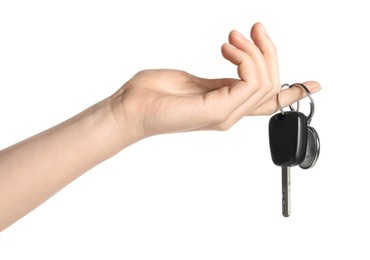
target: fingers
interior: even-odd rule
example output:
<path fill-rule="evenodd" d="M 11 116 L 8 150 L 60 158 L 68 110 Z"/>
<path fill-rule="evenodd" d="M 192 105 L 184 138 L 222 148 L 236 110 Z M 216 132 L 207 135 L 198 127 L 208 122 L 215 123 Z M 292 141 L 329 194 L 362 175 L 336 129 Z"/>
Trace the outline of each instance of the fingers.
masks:
<path fill-rule="evenodd" d="M 306 93 L 305 92 L 302 88 L 298 87 L 293 87 L 291 88 L 285 89 L 280 92 L 280 102 L 282 107 L 286 107 L 292 104 L 305 97 L 306 97 Z M 251 115 L 269 115 L 277 111 L 278 109 L 278 100 L 276 95 L 259 107 L 252 112 Z M 314 81 L 310 81 L 302 83 L 309 89 L 310 93 L 315 93 L 319 91 L 321 87 L 319 83 Z"/>
<path fill-rule="evenodd" d="M 238 109 L 246 114 L 258 107 L 280 91 L 280 88 L 277 56 L 275 47 L 271 40 L 264 31 L 262 24 L 258 23 L 252 27 L 251 33 L 257 44 L 254 43 L 248 40 L 240 33 L 234 30 L 229 34 L 229 40 L 232 45 L 248 54 L 252 59 L 256 68 L 256 73 L 255 77 L 258 81 L 254 81 L 261 87 L 261 91 L 257 91 L 250 101 L 253 101 L 254 106 L 251 106 L 250 102 L 243 105 L 244 109 Z"/>
<path fill-rule="evenodd" d="M 229 35 L 229 42 L 238 49 L 249 55 L 252 59 L 256 68 L 256 74 L 255 76 L 262 82 L 264 82 L 269 83 L 270 79 L 269 73 L 268 73 L 265 60 L 259 48 L 252 42 L 246 39 L 242 34 L 235 30 L 233 30 Z"/>
<path fill-rule="evenodd" d="M 224 57 L 238 66 L 238 71 L 239 77 L 247 84 L 236 84 L 230 91 L 230 101 L 236 101 L 231 97 L 234 96 L 238 101 L 237 105 L 233 107 L 233 110 L 221 128 L 227 128 L 246 115 L 252 113 L 253 111 L 279 92 L 280 88 L 277 56 L 275 47 L 270 39 L 265 33 L 261 24 L 255 24 L 252 28 L 251 33 L 253 36 L 254 43 L 248 40 L 240 33 L 234 30 L 229 35 L 229 41 L 232 46 L 224 44 L 222 49 Z"/>
<path fill-rule="evenodd" d="M 273 84 L 275 88 L 276 87 L 280 88 L 279 73 L 278 60 L 276 48 L 274 44 L 270 38 L 267 34 L 265 29 L 261 23 L 257 23 L 252 26 L 251 32 L 251 37 L 254 43 L 260 50 L 263 56 Z"/>
<path fill-rule="evenodd" d="M 306 97 L 306 92 L 302 88 L 298 87 L 294 87 L 282 90 L 280 94 L 280 100 L 282 107 L 285 107 L 292 104 L 301 99 Z M 278 110 L 277 96 L 274 96 L 269 100 L 259 107 L 250 113 L 249 115 L 268 115 L 272 114 Z M 221 123 L 217 127 L 221 130 L 227 130 L 238 121 L 245 115 L 243 109 L 243 107 L 239 107 L 238 109 L 233 112 Z M 303 83 L 309 90 L 312 94 L 318 92 L 321 88 L 319 83 L 314 81 L 311 81 Z"/>
<path fill-rule="evenodd" d="M 208 100 L 212 97 L 216 96 L 220 96 L 220 100 L 227 100 L 228 106 L 224 109 L 228 109 L 230 115 L 234 110 L 235 110 L 246 102 L 249 102 L 249 106 L 256 104 L 256 100 L 251 98 L 259 91 L 264 90 L 264 88 L 260 88 L 261 82 L 260 84 L 261 79 L 258 66 L 252 56 L 256 58 L 257 54 L 251 54 L 257 51 L 258 48 L 251 48 L 246 52 L 230 44 L 226 43 L 222 45 L 221 51 L 224 57 L 228 60 L 234 64 L 238 66 L 238 74 L 241 80 L 236 82 L 225 91 L 225 89 L 219 89 L 214 93 L 209 93 L 204 100 Z M 235 35 L 234 37 L 241 37 L 237 35 L 236 30 L 230 33 Z M 235 40 L 234 43 L 238 41 L 238 40 Z M 253 45 L 249 45 L 250 48 Z M 243 40 L 242 38 L 239 39 Z"/>
<path fill-rule="evenodd" d="M 223 57 L 228 60 L 233 64 L 238 66 L 238 74 L 241 80 L 246 82 L 249 81 L 253 80 L 253 79 L 257 73 L 257 69 L 255 64 L 253 60 L 250 55 L 246 52 L 237 48 L 234 46 L 230 44 L 226 43 L 224 43 L 221 49 Z"/>
<path fill-rule="evenodd" d="M 250 108 L 257 105 L 265 96 L 265 95 L 271 91 L 272 85 L 265 61 L 261 52 L 257 46 L 247 39 L 240 33 L 234 30 L 230 33 L 229 38 L 230 44 L 225 43 L 222 47 L 222 53 L 224 57 L 234 64 L 238 66 L 238 73 L 241 80 L 242 81 L 235 85 L 229 90 L 230 102 L 232 105 L 232 109 L 235 110 L 242 105 Z"/>
<path fill-rule="evenodd" d="M 253 42 L 246 39 L 243 35 L 236 31 L 232 31 L 229 36 L 229 44 L 225 43 L 222 47 L 222 53 L 225 58 L 234 64 L 238 66 L 238 74 L 241 80 L 233 83 L 229 86 L 224 86 L 206 94 L 203 101 L 205 106 L 213 103 L 210 115 L 213 113 L 220 115 L 215 122 L 213 128 L 222 130 L 226 130 L 243 117 L 247 115 L 265 115 L 274 113 L 278 109 L 277 94 L 281 92 L 280 101 L 283 108 L 306 96 L 304 90 L 294 87 L 281 91 L 278 62 L 277 54 L 275 46 L 260 23 L 256 23 L 251 30 L 251 37 Z M 313 94 L 320 89 L 320 85 L 316 82 L 311 81 L 304 83 Z"/>

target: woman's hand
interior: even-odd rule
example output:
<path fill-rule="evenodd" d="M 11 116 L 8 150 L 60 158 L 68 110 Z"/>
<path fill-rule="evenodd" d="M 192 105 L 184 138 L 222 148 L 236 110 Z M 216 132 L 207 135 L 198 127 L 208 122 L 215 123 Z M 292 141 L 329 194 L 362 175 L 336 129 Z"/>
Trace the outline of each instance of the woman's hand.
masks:
<path fill-rule="evenodd" d="M 172 70 L 147 70 L 139 72 L 112 96 L 119 108 L 115 110 L 115 116 L 125 130 L 134 134 L 139 139 L 158 134 L 197 130 L 226 130 L 243 117 L 249 115 L 268 115 L 277 111 L 277 95 L 281 90 L 277 54 L 274 44 L 265 32 L 263 26 L 258 23 L 251 28 L 251 37 L 253 42 L 247 39 L 237 31 L 232 31 L 229 36 L 229 42 L 222 45 L 222 53 L 225 58 L 237 66 L 239 79 L 224 78 L 218 79 L 206 79 L 197 77 L 182 71 Z M 282 106 L 287 106 L 304 97 L 304 92 L 297 88 L 283 90 L 281 97 Z M 305 85 L 314 93 L 321 88 L 317 82 L 306 82 Z"/>
<path fill-rule="evenodd" d="M 165 133 L 207 129 L 226 130 L 245 115 L 260 115 L 271 114 L 277 110 L 277 93 L 281 92 L 276 51 L 271 39 L 264 33 L 262 25 L 256 23 L 251 30 L 252 43 L 236 31 L 230 32 L 229 43 L 222 46 L 222 55 L 237 66 L 240 79 L 205 79 L 196 77 L 185 72 L 173 70 L 149 70 L 140 72 L 136 75 L 114 94 L 64 122 L 32 137 L 0 151 L 0 231 L 4 229 L 42 203 L 58 191 L 91 168 L 114 155 L 129 145 L 143 138 L 153 135 Z M 291 88 L 283 91 L 281 100 L 283 107 L 303 97 L 304 93 L 299 88 Z M 319 83 L 305 82 L 312 93 L 320 89 Z"/>

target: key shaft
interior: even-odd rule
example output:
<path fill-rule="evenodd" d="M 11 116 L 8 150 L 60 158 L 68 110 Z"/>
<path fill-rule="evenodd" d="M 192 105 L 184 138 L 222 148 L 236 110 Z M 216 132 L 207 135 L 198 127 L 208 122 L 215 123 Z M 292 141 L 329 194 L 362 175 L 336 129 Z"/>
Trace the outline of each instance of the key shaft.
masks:
<path fill-rule="evenodd" d="M 283 166 L 282 169 L 282 213 L 284 217 L 289 217 L 291 209 L 290 208 L 290 167 L 288 166 Z"/>

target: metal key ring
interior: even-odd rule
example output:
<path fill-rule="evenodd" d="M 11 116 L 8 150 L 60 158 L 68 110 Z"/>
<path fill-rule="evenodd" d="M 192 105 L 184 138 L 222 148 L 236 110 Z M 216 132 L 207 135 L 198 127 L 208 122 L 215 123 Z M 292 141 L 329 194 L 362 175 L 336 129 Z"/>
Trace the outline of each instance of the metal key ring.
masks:
<path fill-rule="evenodd" d="M 279 91 L 278 98 L 278 105 L 279 109 L 283 115 L 285 112 L 283 110 L 283 109 L 280 103 L 280 93 Z M 297 103 L 297 109 L 293 109 L 295 108 L 291 105 L 289 105 L 290 110 L 293 111 L 299 111 L 299 101 L 295 102 Z M 290 88 L 290 85 L 286 83 L 281 86 L 282 89 L 287 86 L 288 87 Z"/>
<path fill-rule="evenodd" d="M 285 88 L 283 87 L 287 86 L 290 88 L 294 86 L 298 86 L 304 89 L 306 93 L 307 97 L 309 97 L 310 101 L 310 112 L 307 118 L 307 122 L 309 125 L 311 121 L 314 114 L 315 108 L 313 99 L 309 90 L 304 84 L 300 83 L 295 83 L 291 85 L 287 84 L 284 84 L 280 87 Z M 278 95 L 278 105 L 279 109 L 283 115 L 285 113 L 280 103 L 280 93 L 282 92 L 279 92 Z M 297 103 L 297 108 L 296 110 L 291 106 L 293 105 L 289 105 L 290 110 L 293 111 L 299 111 L 299 100 L 295 103 Z"/>

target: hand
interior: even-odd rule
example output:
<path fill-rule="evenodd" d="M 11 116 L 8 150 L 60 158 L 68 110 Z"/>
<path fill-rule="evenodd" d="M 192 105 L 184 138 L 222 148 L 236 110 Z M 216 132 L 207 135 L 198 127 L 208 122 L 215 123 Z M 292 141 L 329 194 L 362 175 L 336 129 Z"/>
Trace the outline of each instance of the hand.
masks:
<path fill-rule="evenodd" d="M 277 109 L 277 95 L 281 90 L 281 86 L 279 78 L 278 61 L 275 46 L 269 37 L 265 34 L 263 26 L 258 23 L 251 28 L 251 37 L 253 42 L 247 39 L 237 31 L 232 31 L 229 35 L 229 42 L 222 45 L 222 53 L 225 58 L 237 66 L 239 79 L 222 78 L 218 79 L 208 79 L 200 78 L 182 71 L 172 70 L 146 70 L 138 73 L 113 95 L 114 100 L 118 100 L 119 106 L 115 116 L 127 129 L 127 125 L 134 126 L 128 132 L 135 133 L 139 139 L 153 135 L 165 133 L 199 130 L 226 130 L 243 117 L 249 115 L 265 115 L 274 113 Z M 286 106 L 293 103 L 305 95 L 303 91 L 297 88 L 282 90 L 281 98 L 282 105 Z M 321 88 L 317 82 L 306 82 L 305 85 L 314 93 Z"/>
<path fill-rule="evenodd" d="M 141 139 L 152 135 L 164 133 L 207 129 L 226 130 L 241 118 L 247 115 L 266 115 L 277 111 L 277 94 L 281 91 L 278 72 L 278 63 L 275 48 L 271 40 L 264 32 L 261 24 L 256 24 L 252 27 L 251 36 L 253 43 L 236 31 L 232 31 L 229 36 L 229 43 L 222 46 L 222 55 L 237 66 L 239 79 L 202 79 L 182 71 L 170 70 L 150 70 L 139 72 L 114 94 L 66 121 L 41 133 L 0 151 L 0 214 L 0 226 L 0 231 L 10 225 L 46 200 L 69 183 L 91 168 L 117 153 L 129 145 Z M 283 107 L 303 97 L 305 93 L 299 88 L 291 88 L 283 91 L 281 100 Z M 319 83 L 305 82 L 312 93 L 320 89 Z"/>

